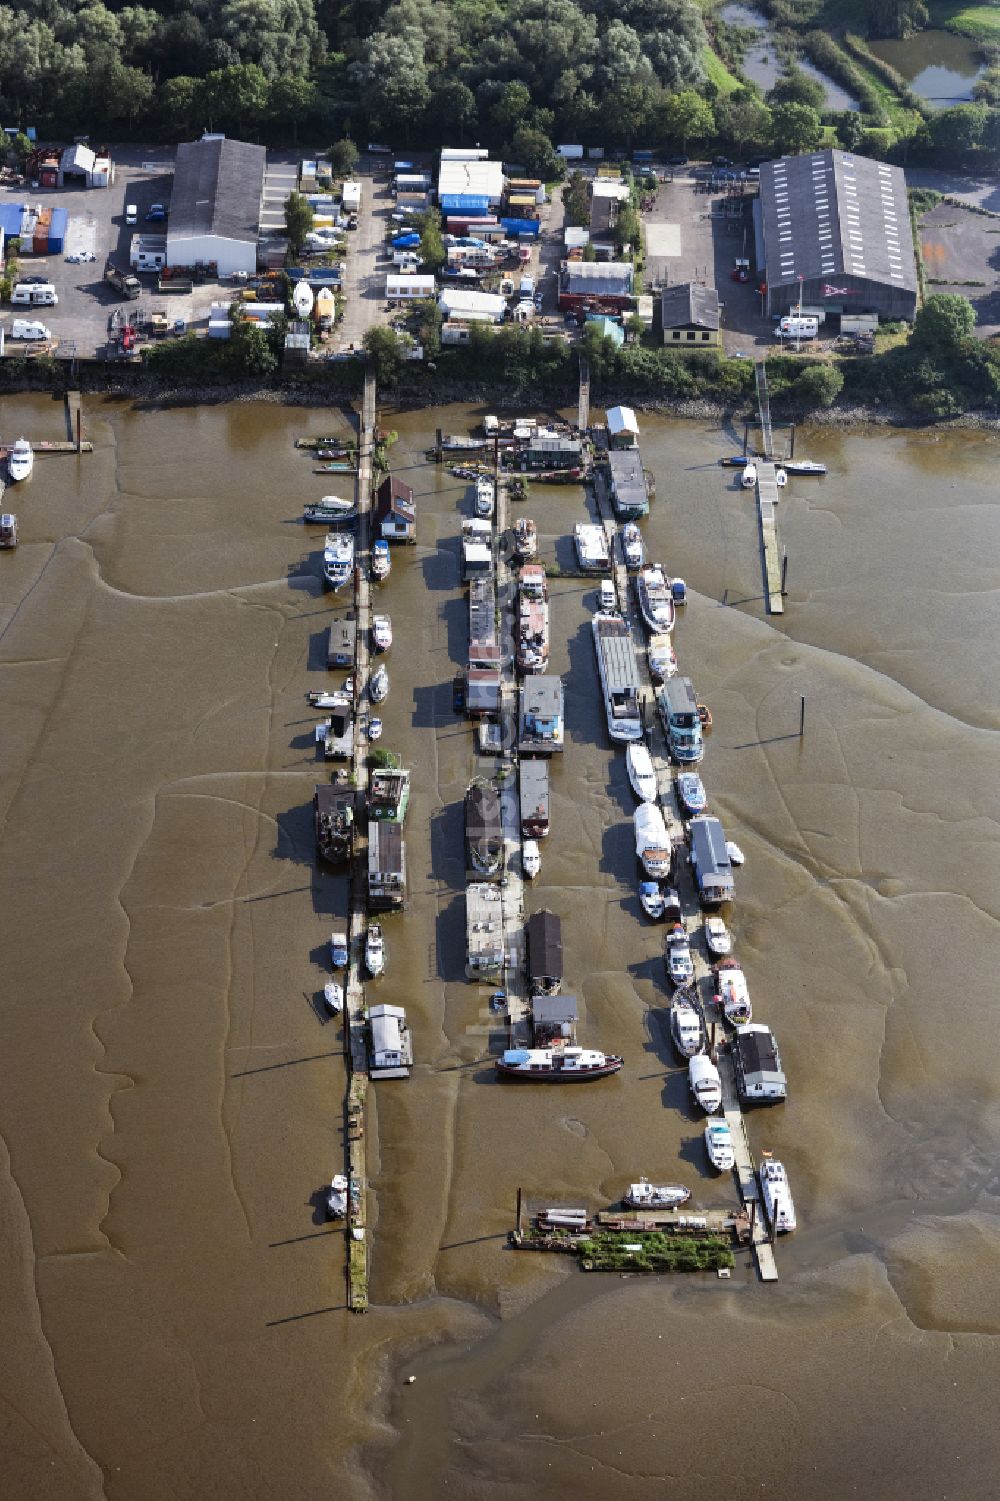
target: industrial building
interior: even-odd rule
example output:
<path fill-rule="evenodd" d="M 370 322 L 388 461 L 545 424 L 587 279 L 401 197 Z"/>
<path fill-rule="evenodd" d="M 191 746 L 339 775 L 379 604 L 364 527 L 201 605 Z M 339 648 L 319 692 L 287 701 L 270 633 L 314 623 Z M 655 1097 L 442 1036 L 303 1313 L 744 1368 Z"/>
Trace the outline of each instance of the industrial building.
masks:
<path fill-rule="evenodd" d="M 713 288 L 691 283 L 687 283 L 665 288 L 661 295 L 661 317 L 664 344 L 705 347 L 716 347 L 721 343 L 720 324 L 720 306 L 718 292 Z"/>
<path fill-rule="evenodd" d="M 621 311 L 630 307 L 633 299 L 634 271 L 631 262 L 579 262 L 568 262 L 561 276 L 558 300 L 560 309 L 567 310 L 590 306 L 603 311 Z"/>
<path fill-rule="evenodd" d="M 64 149 L 60 155 L 57 176 L 57 186 L 67 188 L 75 187 L 90 188 L 108 187 L 113 179 L 113 172 L 109 151 L 105 148 L 95 151 L 85 144 L 78 142 Z"/>
<path fill-rule="evenodd" d="M 490 210 L 499 206 L 503 198 L 505 183 L 502 163 L 488 160 L 488 152 L 478 148 L 447 148 L 442 151 L 438 182 L 438 202 L 443 214 L 487 214 Z"/>
<path fill-rule="evenodd" d="M 257 250 L 266 158 L 265 147 L 214 135 L 178 145 L 166 240 L 166 264 L 171 267 L 216 263 L 220 277 L 240 272 L 253 275 L 257 268 Z"/>
<path fill-rule="evenodd" d="M 917 302 L 917 276 L 904 174 L 901 168 L 837 150 L 825 150 L 766 163 L 760 170 L 760 196 L 754 210 L 758 273 L 765 289 L 767 315 L 777 318 L 800 306 L 820 315 L 874 313 L 885 320 L 914 319 Z"/>

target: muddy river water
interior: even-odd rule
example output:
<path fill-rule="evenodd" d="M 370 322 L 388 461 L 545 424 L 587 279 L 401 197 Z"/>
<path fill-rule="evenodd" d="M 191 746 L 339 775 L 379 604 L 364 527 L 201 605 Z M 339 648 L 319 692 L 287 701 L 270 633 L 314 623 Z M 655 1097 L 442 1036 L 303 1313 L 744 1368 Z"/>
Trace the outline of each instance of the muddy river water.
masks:
<path fill-rule="evenodd" d="M 716 719 L 703 770 L 714 806 L 747 855 L 732 921 L 758 1015 L 774 1027 L 791 1085 L 788 1104 L 750 1118 L 751 1142 L 777 1151 L 792 1177 L 800 1229 L 778 1247 L 779 1284 L 762 1287 L 740 1256 L 732 1279 L 586 1277 L 561 1260 L 507 1250 L 517 1187 L 555 1199 L 610 1204 L 637 1175 L 687 1181 L 704 1204 L 732 1203 L 732 1188 L 709 1175 L 684 1076 L 666 1040 L 662 936 L 639 913 L 624 762 L 606 742 L 587 627 L 595 589 L 571 578 L 553 582 L 553 666 L 567 685 L 567 747 L 554 776 L 553 827 L 528 905 L 559 911 L 584 1041 L 624 1053 L 624 1073 L 599 1085 L 511 1090 L 493 1082 L 486 992 L 465 983 L 461 798 L 475 765 L 469 728 L 451 712 L 451 680 L 466 645 L 457 538 L 464 487 L 422 456 L 435 425 L 464 431 L 482 414 L 461 409 L 394 416 L 394 468 L 418 493 L 419 545 L 398 552 L 383 597 L 395 625 L 385 739 L 415 771 L 407 834 L 413 903 L 388 926 L 390 961 L 378 995 L 408 1007 L 418 1063 L 409 1082 L 378 1084 L 367 1134 L 377 1214 L 369 1315 L 345 1312 L 343 1230 L 323 1220 L 320 1189 L 342 1162 L 343 1057 L 339 1025 L 321 1013 L 325 938 L 347 905 L 344 881 L 316 871 L 309 806 L 319 767 L 304 692 L 325 682 L 323 637 L 332 606 L 317 577 L 322 533 L 298 522 L 303 499 L 345 486 L 313 476 L 293 437 L 347 428 L 346 415 L 251 405 L 154 410 L 87 403 L 92 456 L 38 458 L 33 476 L 5 501 L 21 518 L 21 547 L 0 557 L 0 909 L 4 919 L 0 1024 L 1 1493 L 14 1501 L 306 1498 L 777 1498 L 994 1496 L 1000 1448 L 992 1408 L 1000 1377 L 1000 1078 L 996 1039 L 1000 866 L 1000 496 L 997 439 L 970 434 L 801 431 L 798 450 L 831 466 L 825 481 L 792 480 L 779 509 L 790 591 L 783 620 L 764 616 L 754 504 L 715 463 L 735 442 L 713 425 L 644 417 L 642 450 L 658 488 L 646 543 L 690 588 L 677 654 Z M 542 561 L 565 560 L 584 491 L 534 487 Z M 62 406 L 37 397 L 4 401 L 4 436 L 62 437 Z"/>

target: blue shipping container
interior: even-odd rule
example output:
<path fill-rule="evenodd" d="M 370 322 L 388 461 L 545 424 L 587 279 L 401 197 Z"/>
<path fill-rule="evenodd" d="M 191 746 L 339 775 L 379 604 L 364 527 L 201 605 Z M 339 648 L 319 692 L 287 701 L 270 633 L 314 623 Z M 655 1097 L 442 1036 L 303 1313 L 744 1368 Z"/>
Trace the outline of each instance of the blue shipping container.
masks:
<path fill-rule="evenodd" d="M 52 209 L 48 241 L 48 253 L 53 254 L 63 254 L 65 239 L 68 223 L 68 212 L 65 208 L 57 207 Z"/>
<path fill-rule="evenodd" d="M 22 219 L 25 211 L 25 206 L 11 203 L 0 203 L 0 228 L 6 238 L 16 237 L 20 236 Z"/>
<path fill-rule="evenodd" d="M 445 215 L 452 214 L 456 215 L 485 214 L 489 211 L 489 198 L 484 196 L 465 194 L 445 194 L 440 199 L 440 208 Z"/>
<path fill-rule="evenodd" d="M 540 234 L 540 222 L 536 220 L 524 219 L 500 218 L 500 224 L 509 236 L 527 239 L 537 239 Z"/>

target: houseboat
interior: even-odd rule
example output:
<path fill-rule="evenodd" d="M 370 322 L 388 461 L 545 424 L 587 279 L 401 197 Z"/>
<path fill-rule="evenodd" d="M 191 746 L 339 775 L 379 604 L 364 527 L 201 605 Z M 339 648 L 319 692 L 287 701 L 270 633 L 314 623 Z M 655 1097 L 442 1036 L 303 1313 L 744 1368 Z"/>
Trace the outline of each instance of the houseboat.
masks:
<path fill-rule="evenodd" d="M 354 562 L 355 544 L 353 536 L 349 534 L 328 533 L 325 542 L 323 566 L 323 575 L 325 583 L 336 591 L 348 584 L 352 580 Z"/>
<path fill-rule="evenodd" d="M 775 1038 L 765 1025 L 758 1023 L 736 1026 L 731 1046 L 738 1098 L 743 1105 L 780 1102 L 786 1100 L 787 1084 Z"/>
<path fill-rule="evenodd" d="M 495 983 L 501 979 L 505 960 L 504 930 L 501 887 L 485 882 L 470 882 L 466 888 L 466 978 L 472 982 Z"/>
<path fill-rule="evenodd" d="M 401 823 L 386 820 L 372 822 L 369 827 L 367 888 L 369 909 L 373 911 L 402 910 L 406 904 L 406 854 Z"/>
<path fill-rule="evenodd" d="M 582 1082 L 607 1077 L 619 1071 L 624 1066 L 621 1056 L 575 1046 L 537 1049 L 507 1049 L 496 1062 L 496 1071 L 501 1078 L 562 1083 Z"/>
<path fill-rule="evenodd" d="M 648 514 L 652 483 L 644 468 L 637 447 L 619 450 L 612 450 L 607 454 L 608 486 L 612 506 L 617 517 L 633 521 Z"/>
<path fill-rule="evenodd" d="M 622 742 L 637 741 L 642 738 L 643 730 L 639 694 L 640 684 L 634 645 L 628 624 L 620 614 L 601 611 L 593 616 L 592 626 L 597 662 L 609 733 L 613 741 Z"/>
<path fill-rule="evenodd" d="M 475 578 L 490 575 L 493 567 L 492 530 L 490 522 L 475 518 L 466 518 L 462 525 L 462 577 L 465 584 Z"/>
<path fill-rule="evenodd" d="M 467 875 L 477 880 L 498 880 L 502 877 L 505 860 L 505 845 L 499 793 L 491 783 L 475 782 L 467 790 L 465 797 L 465 838 Z"/>
<path fill-rule="evenodd" d="M 525 925 L 529 990 L 531 994 L 554 994 L 560 990 L 564 971 L 563 946 L 561 920 L 556 913 L 543 909 L 532 914 Z"/>
<path fill-rule="evenodd" d="M 10 550 L 16 548 L 18 543 L 18 527 L 17 516 L 12 513 L 1 513 L 0 518 L 0 550 Z"/>
<path fill-rule="evenodd" d="M 676 609 L 669 581 L 661 564 L 651 564 L 642 569 L 636 577 L 636 592 L 640 610 L 645 621 L 652 632 L 672 632 L 676 616 Z"/>
<path fill-rule="evenodd" d="M 606 573 L 610 571 L 611 561 L 608 541 L 604 528 L 600 525 L 577 523 L 575 527 L 575 543 L 579 565 L 583 572 Z"/>
<path fill-rule="evenodd" d="M 543 673 L 548 665 L 550 652 L 549 633 L 549 606 L 545 601 L 531 597 L 527 597 L 522 593 L 519 600 L 516 634 L 515 658 L 518 671 L 524 674 Z"/>
<path fill-rule="evenodd" d="M 670 635 L 666 633 L 655 633 L 648 638 L 647 653 L 650 674 L 654 683 L 663 683 L 677 674 L 678 666 L 675 651 Z"/>
<path fill-rule="evenodd" d="M 317 730 L 318 738 L 321 731 L 324 759 L 329 760 L 349 760 L 353 754 L 355 729 L 353 702 L 349 695 L 345 694 L 330 695 L 336 700 L 329 716 Z"/>
<path fill-rule="evenodd" d="M 554 675 L 541 675 L 527 678 L 521 685 L 518 748 L 521 755 L 549 755 L 563 752 L 564 746 L 564 690 L 561 678 Z"/>
<path fill-rule="evenodd" d="M 355 825 L 355 795 L 353 789 L 324 783 L 315 788 L 313 801 L 315 838 L 319 856 L 330 863 L 340 863 L 349 859 L 352 851 Z"/>
<path fill-rule="evenodd" d="M 412 1038 L 404 1008 L 393 1005 L 380 1004 L 370 1008 L 367 1014 L 369 1054 L 369 1073 L 372 1078 L 408 1078 L 413 1059 Z"/>
<path fill-rule="evenodd" d="M 657 704 L 667 741 L 669 751 L 674 760 L 681 765 L 694 765 L 702 760 L 704 752 L 703 731 L 692 684 L 690 678 L 678 676 L 667 680 L 657 695 Z"/>
<path fill-rule="evenodd" d="M 408 768 L 372 766 L 370 770 L 367 800 L 368 819 L 383 821 L 388 820 L 402 824 L 406 816 L 410 795 L 411 772 Z"/>
<path fill-rule="evenodd" d="M 715 908 L 732 899 L 734 888 L 732 868 L 722 825 L 718 819 L 702 815 L 692 819 L 688 826 L 692 872 L 701 907 L 709 909 Z"/>
<path fill-rule="evenodd" d="M 716 1004 L 721 1006 L 726 1020 L 733 1025 L 748 1025 L 752 1019 L 752 1005 L 745 975 L 735 959 L 728 958 L 722 960 L 716 967 Z"/>
<path fill-rule="evenodd" d="M 550 788 L 549 765 L 547 758 L 523 758 L 519 764 L 519 784 L 521 825 L 522 835 L 527 838 L 537 839 L 548 835 L 550 826 Z"/>
<path fill-rule="evenodd" d="M 353 667 L 355 659 L 357 625 L 353 619 L 342 618 L 331 623 L 328 634 L 327 661 L 327 668 Z"/>
<path fill-rule="evenodd" d="M 303 509 L 303 522 L 310 524 L 325 524 L 329 526 L 335 526 L 354 520 L 358 514 L 356 503 L 353 499 L 348 499 L 330 495 L 306 504 Z"/>

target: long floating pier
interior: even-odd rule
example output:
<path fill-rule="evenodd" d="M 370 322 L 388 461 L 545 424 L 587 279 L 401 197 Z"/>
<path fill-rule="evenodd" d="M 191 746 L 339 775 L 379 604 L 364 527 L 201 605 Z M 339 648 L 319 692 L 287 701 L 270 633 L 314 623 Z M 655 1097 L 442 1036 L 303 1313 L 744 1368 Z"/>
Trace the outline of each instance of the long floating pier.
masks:
<path fill-rule="evenodd" d="M 756 487 L 766 605 L 768 612 L 772 614 L 784 614 L 784 603 L 782 589 L 782 569 L 781 552 L 776 523 L 776 511 L 779 495 L 776 479 L 776 465 L 772 462 L 758 461 L 757 466 L 757 483 Z"/>

